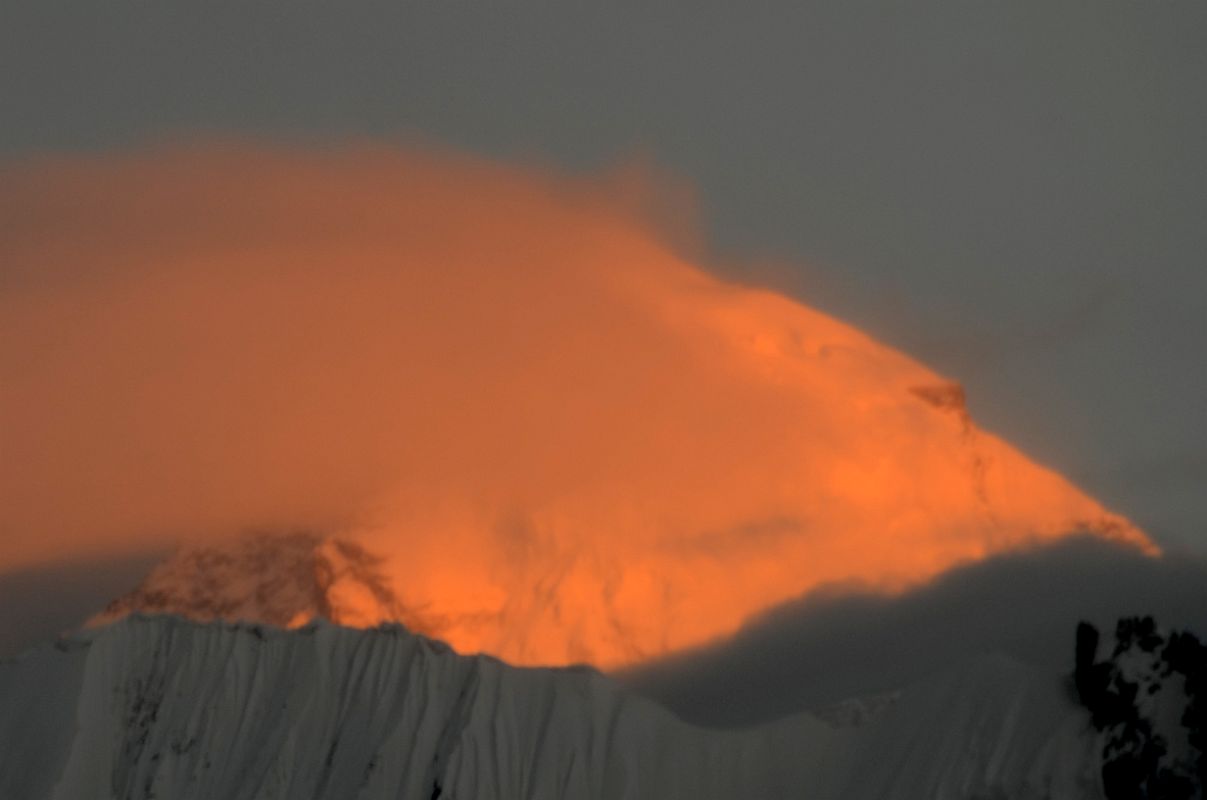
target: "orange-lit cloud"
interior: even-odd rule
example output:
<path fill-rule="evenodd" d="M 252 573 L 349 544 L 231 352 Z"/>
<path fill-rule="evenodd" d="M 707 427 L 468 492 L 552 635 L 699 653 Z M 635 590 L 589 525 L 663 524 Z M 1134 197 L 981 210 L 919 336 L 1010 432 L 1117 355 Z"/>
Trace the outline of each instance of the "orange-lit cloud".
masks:
<path fill-rule="evenodd" d="M 957 386 L 848 326 L 779 295 L 718 280 L 675 253 L 653 216 L 675 215 L 652 182 L 627 177 L 571 178 L 461 158 L 369 148 L 322 154 L 240 148 L 184 148 L 143 155 L 48 160 L 8 166 L 0 178 L 0 563 L 10 566 L 95 553 L 113 553 L 253 527 L 309 527 L 363 538 L 388 555 L 400 598 L 440 624 L 438 633 L 463 650 L 485 650 L 518 662 L 623 663 L 730 632 L 753 613 L 822 583 L 845 580 L 895 587 L 925 579 L 954 564 L 1085 528 L 1144 545 L 1144 536 L 1063 479 L 971 424 Z"/>

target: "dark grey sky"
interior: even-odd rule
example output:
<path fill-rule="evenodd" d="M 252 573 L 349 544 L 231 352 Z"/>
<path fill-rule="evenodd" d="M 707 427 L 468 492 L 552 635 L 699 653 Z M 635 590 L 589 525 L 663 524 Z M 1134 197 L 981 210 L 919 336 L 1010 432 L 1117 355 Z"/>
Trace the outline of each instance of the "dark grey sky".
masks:
<path fill-rule="evenodd" d="M 475 4 L 343 3 L 77 3 L 8 4 L 0 13 L 0 154 L 11 160 L 36 152 L 115 147 L 216 134 L 340 142 L 352 139 L 419 140 L 491 155 L 583 169 L 640 154 L 696 184 L 708 233 L 728 273 L 769 283 L 868 330 L 966 383 L 975 417 L 1140 522 L 1159 539 L 1207 550 L 1207 424 L 1207 5 L 1201 2 L 1055 3 L 784 3 L 755 10 L 726 4 L 674 14 L 662 6 L 616 10 L 483 10 Z"/>
<path fill-rule="evenodd" d="M 66 632 L 74 631 L 104 608 L 106 604 L 136 586 L 158 562 L 164 559 L 165 553 L 148 553 L 124 558 L 69 562 L 39 567 L 0 572 L 0 649 L 0 659 L 9 657 Z"/>

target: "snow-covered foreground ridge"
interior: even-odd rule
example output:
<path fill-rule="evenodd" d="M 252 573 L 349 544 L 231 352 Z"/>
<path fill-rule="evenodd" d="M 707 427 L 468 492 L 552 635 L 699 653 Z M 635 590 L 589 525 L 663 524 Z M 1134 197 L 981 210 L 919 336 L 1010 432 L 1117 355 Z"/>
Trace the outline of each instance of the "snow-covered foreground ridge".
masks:
<path fill-rule="evenodd" d="M 1100 797 L 1096 748 L 1085 713 L 1073 705 L 1059 678 L 1000 658 L 984 658 L 912 687 L 866 712 L 795 716 L 762 727 L 728 731 L 693 728 L 590 669 L 519 669 L 487 657 L 466 657 L 397 626 L 361 631 L 321 623 L 289 632 L 259 626 L 192 623 L 175 617 L 132 617 L 0 664 L 0 798 L 60 799 L 421 798 L 813 798 Z"/>

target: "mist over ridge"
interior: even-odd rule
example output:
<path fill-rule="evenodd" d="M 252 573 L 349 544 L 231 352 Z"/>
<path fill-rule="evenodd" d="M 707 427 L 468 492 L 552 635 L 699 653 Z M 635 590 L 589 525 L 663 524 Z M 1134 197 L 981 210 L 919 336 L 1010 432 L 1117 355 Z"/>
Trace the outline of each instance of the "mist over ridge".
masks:
<path fill-rule="evenodd" d="M 401 603 L 440 623 L 434 632 L 464 652 L 487 651 L 517 663 L 628 663 L 733 632 L 752 614 L 823 583 L 848 580 L 897 589 L 927 580 L 950 566 L 1082 530 L 1152 549 L 1144 534 L 1057 475 L 975 425 L 958 384 L 845 324 L 776 293 L 722 281 L 668 242 L 683 240 L 677 192 L 639 172 L 574 177 L 447 154 L 367 146 L 320 151 L 238 145 L 198 146 L 134 153 L 43 159 L 5 167 L 0 212 L 13 229 L 0 242 L 7 269 L 0 301 L 0 428 L 8 457 L 0 469 L 0 562 L 12 567 L 77 556 L 132 552 L 181 540 L 207 542 L 249 528 L 304 528 L 346 535 L 385 555 Z"/>

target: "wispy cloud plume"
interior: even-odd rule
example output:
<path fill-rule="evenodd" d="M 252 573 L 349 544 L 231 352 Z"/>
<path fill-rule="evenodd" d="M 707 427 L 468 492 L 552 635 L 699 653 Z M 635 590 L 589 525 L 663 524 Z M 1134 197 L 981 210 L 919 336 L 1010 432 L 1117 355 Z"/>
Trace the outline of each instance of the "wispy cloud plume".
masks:
<path fill-rule="evenodd" d="M 751 613 L 826 581 L 852 580 L 893 587 L 923 580 L 953 564 L 1083 527 L 1143 544 L 1142 535 L 1062 479 L 972 425 L 966 410 L 928 402 L 929 395 L 957 395 L 942 377 L 853 329 L 782 296 L 719 281 L 667 244 L 667 218 L 681 221 L 685 204 L 642 170 L 579 179 L 450 156 L 363 147 L 325 153 L 201 146 L 144 154 L 51 159 L 7 166 L 0 183 L 0 562 L 11 565 L 135 550 L 182 538 L 219 536 L 247 528 L 302 527 L 362 536 L 390 555 L 402 598 L 447 620 L 450 642 L 524 661 L 624 662 L 732 631 Z"/>

